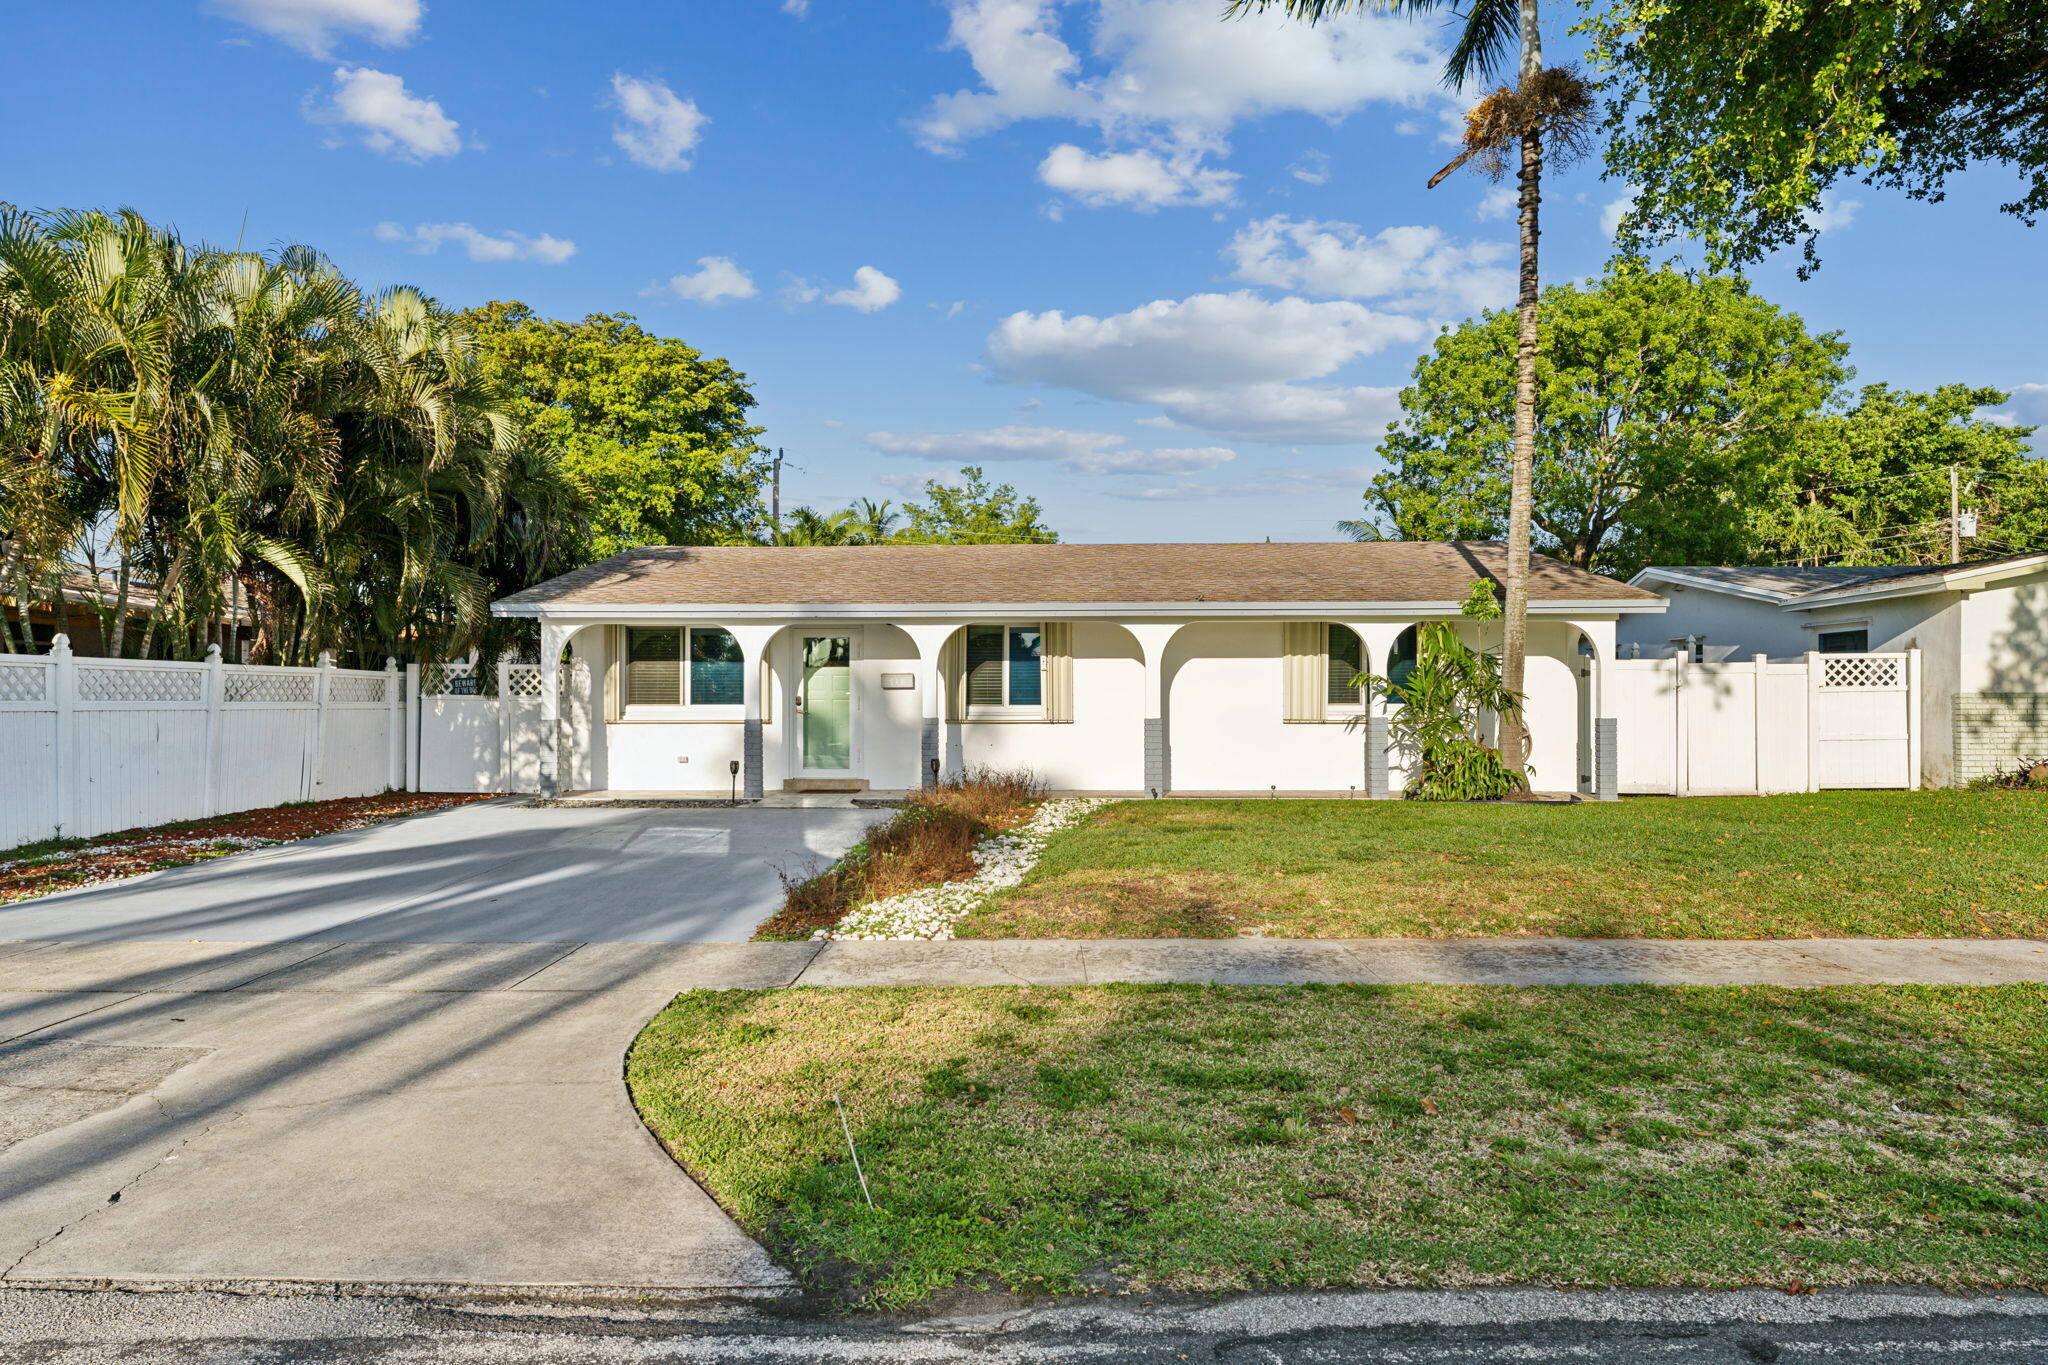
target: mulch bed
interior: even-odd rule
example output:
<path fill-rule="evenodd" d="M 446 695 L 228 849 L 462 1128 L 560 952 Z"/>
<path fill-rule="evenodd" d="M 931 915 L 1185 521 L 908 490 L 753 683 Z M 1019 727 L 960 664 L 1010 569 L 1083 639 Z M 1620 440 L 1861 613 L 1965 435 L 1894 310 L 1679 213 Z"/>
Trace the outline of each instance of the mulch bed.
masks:
<path fill-rule="evenodd" d="M 439 793 L 390 793 L 276 806 L 200 820 L 126 830 L 79 840 L 52 840 L 0 854 L 0 904 L 25 900 L 60 890 L 116 880 L 223 856 L 239 851 L 324 835 L 492 798 L 487 795 Z"/>

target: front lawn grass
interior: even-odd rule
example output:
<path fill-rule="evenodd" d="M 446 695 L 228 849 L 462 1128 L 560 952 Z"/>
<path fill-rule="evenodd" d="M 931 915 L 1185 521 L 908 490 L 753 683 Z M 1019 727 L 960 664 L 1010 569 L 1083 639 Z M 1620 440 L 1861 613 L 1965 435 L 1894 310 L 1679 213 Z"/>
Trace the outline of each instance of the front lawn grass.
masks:
<path fill-rule="evenodd" d="M 627 1079 L 645 1121 L 732 1214 L 819 1293 L 849 1306 L 906 1306 L 953 1288 L 1057 1292 L 1479 1284 L 1778 1286 L 1914 1281 L 1952 1287 L 2040 1285 L 2048 1275 L 2048 988 L 1265 987 L 1127 986 L 1079 988 L 935 988 L 685 993 L 651 1023 L 628 1054 Z M 867 1209 L 831 1101 L 841 1094 L 877 1208 Z"/>
<path fill-rule="evenodd" d="M 1514 935 L 1674 938 L 2043 936 L 2048 933 L 2048 798 L 2029 792 L 1835 792 L 1787 796 L 1669 799 L 1562 805 L 1331 801 L 1135 801 L 1108 807 L 1087 824 L 1058 836 L 1022 886 L 998 897 L 956 928 L 959 938 L 1225 937 L 1247 932 L 1286 937 L 1460 937 Z"/>

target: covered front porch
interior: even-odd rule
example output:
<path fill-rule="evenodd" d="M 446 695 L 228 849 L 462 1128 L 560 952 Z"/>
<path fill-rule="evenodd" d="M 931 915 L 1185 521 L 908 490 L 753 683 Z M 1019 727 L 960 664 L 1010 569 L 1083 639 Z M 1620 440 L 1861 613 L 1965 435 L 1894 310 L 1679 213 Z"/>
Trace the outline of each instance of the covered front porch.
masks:
<path fill-rule="evenodd" d="M 1390 740 L 1388 703 L 1350 686 L 1353 673 L 1396 674 L 1413 652 L 1415 625 L 1453 612 L 1313 613 L 1285 608 L 1163 616 L 1092 614 L 999 608 L 926 616 L 913 610 L 764 613 L 618 609 L 577 619 L 543 618 L 539 710 L 541 792 L 629 799 L 884 797 L 977 768 L 1028 769 L 1062 794 L 1398 797 L 1406 780 L 1405 757 Z M 1527 706 L 1534 742 L 1532 785 L 1538 791 L 1612 796 L 1614 730 L 1604 667 L 1613 657 L 1614 618 L 1539 610 L 1530 623 Z"/>

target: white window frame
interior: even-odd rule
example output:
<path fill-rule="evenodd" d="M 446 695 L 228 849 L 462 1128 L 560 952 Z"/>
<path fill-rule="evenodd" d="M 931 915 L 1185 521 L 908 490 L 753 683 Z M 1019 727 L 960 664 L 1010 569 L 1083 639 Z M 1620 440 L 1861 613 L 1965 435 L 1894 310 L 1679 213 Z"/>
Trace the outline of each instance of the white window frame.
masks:
<path fill-rule="evenodd" d="M 717 630 L 731 635 L 729 628 L 716 625 L 626 626 L 623 654 L 617 665 L 622 670 L 620 704 L 621 721 L 630 722 L 655 721 L 736 721 L 744 718 L 744 701 L 736 703 L 697 703 L 692 700 L 693 687 L 690 666 L 691 633 L 700 630 Z M 632 634 L 636 631 L 644 633 L 673 632 L 679 635 L 678 680 L 678 703 L 634 703 L 628 696 L 630 685 L 623 671 L 630 666 Z M 742 651 L 741 667 L 746 668 L 749 662 Z"/>
<path fill-rule="evenodd" d="M 1323 646 L 1325 670 L 1325 692 L 1324 701 L 1326 718 L 1349 720 L 1365 714 L 1368 708 L 1369 689 L 1361 686 L 1357 701 L 1340 702 L 1329 700 L 1329 689 L 1336 683 L 1340 665 L 1329 645 L 1331 632 L 1341 629 L 1350 632 L 1358 642 L 1360 665 L 1356 672 L 1369 673 L 1365 641 L 1349 626 L 1338 623 L 1325 623 Z"/>
<path fill-rule="evenodd" d="M 1042 622 L 976 622 L 964 628 L 969 635 L 976 630 L 1000 629 L 1004 632 L 1000 672 L 1003 703 L 974 703 L 971 694 L 972 672 L 963 680 L 963 687 L 968 693 L 965 715 L 967 721 L 1004 720 L 1042 720 L 1046 714 L 1043 699 L 1047 680 L 1044 653 L 1044 627 Z M 1028 705 L 1016 705 L 1009 701 L 1011 682 L 1010 657 L 1011 631 L 1036 631 L 1039 637 L 1040 703 Z M 966 652 L 963 638 L 963 666 Z"/>

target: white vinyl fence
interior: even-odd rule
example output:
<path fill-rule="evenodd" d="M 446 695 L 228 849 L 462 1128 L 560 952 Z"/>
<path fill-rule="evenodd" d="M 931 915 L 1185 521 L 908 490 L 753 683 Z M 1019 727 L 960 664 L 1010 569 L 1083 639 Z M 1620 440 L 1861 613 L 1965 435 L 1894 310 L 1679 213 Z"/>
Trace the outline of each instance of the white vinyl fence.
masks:
<path fill-rule="evenodd" d="M 500 662 L 497 667 L 495 696 L 487 695 L 474 660 L 408 667 L 409 693 L 419 699 L 412 729 L 416 743 L 409 760 L 409 785 L 424 792 L 538 793 L 541 750 L 541 674 L 537 664 Z M 594 785 L 577 737 L 590 733 L 591 689 L 587 662 L 573 658 L 562 670 L 561 768 L 567 788 L 578 789 Z"/>
<path fill-rule="evenodd" d="M 1814 791 L 1831 788 L 1917 788 L 1920 770 L 1920 653 L 1807 655 L 1799 659 L 1694 663 L 1681 650 L 1671 659 L 1623 660 L 1610 664 L 1610 698 L 1618 723 L 1619 791 L 1687 795 Z"/>
<path fill-rule="evenodd" d="M 402 677 L 393 661 L 382 671 L 342 670 L 330 664 L 298 668 L 224 664 L 215 648 L 203 664 L 75 657 L 61 635 L 49 655 L 0 655 L 0 849 L 58 835 L 75 837 L 305 800 L 373 794 L 405 785 Z"/>

